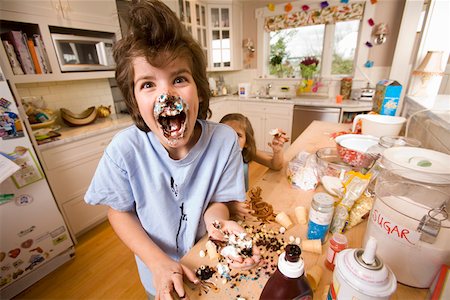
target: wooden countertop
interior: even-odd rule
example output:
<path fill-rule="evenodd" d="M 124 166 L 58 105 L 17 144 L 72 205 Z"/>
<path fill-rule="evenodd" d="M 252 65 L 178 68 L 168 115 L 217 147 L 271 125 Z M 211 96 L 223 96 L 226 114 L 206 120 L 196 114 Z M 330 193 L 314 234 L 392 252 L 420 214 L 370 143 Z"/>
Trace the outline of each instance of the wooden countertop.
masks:
<path fill-rule="evenodd" d="M 313 194 L 323 190 L 321 184 L 315 191 L 305 191 L 292 187 L 287 179 L 286 171 L 287 163 L 301 151 L 313 153 L 321 147 L 334 146 L 334 142 L 330 137 L 330 133 L 349 129 L 350 124 L 338 124 L 318 121 L 314 121 L 296 140 L 285 152 L 286 165 L 281 171 L 268 170 L 254 185 L 262 188 L 262 200 L 272 204 L 275 213 L 283 211 L 287 213 L 295 225 L 284 233 L 277 236 L 288 242 L 290 236 L 306 239 L 307 225 L 299 225 L 294 214 L 295 206 L 305 206 L 308 210 Z M 269 269 L 245 271 L 233 271 L 231 274 L 236 276 L 231 281 L 224 283 L 217 275 L 209 280 L 217 284 L 218 290 L 200 293 L 198 289 L 194 291 L 186 288 L 191 299 L 236 299 L 240 297 L 247 299 L 258 299 L 261 291 L 269 277 L 266 272 L 272 270 L 271 266 L 276 265 L 277 253 L 266 253 L 262 255 L 267 258 Z M 324 299 L 332 278 L 332 272 L 324 266 L 328 241 L 322 245 L 322 255 L 303 251 L 302 256 L 304 260 L 306 271 L 314 265 L 319 265 L 324 271 L 318 287 L 314 294 L 314 299 Z M 206 250 L 205 244 L 207 240 L 204 236 L 181 261 L 192 269 L 196 269 L 202 265 L 216 267 L 218 261 L 209 259 L 208 255 L 202 258 L 198 255 L 201 250 Z M 428 289 L 415 289 L 398 283 L 397 290 L 392 299 L 425 299 Z M 345 232 L 350 248 L 360 248 L 366 226 L 366 221 Z M 279 224 L 272 223 L 268 226 L 278 233 Z M 260 226 L 259 221 L 255 226 Z"/>

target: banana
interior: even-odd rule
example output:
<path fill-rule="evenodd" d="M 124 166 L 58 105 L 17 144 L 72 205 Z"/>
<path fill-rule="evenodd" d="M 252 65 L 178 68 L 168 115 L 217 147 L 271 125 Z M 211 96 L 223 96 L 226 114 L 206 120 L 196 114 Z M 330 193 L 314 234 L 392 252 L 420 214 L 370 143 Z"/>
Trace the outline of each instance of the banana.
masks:
<path fill-rule="evenodd" d="M 66 124 L 70 126 L 80 126 L 89 124 L 95 121 L 97 116 L 97 110 L 95 106 L 92 106 L 82 112 L 78 114 L 74 113 L 71 111 L 67 109 L 63 108 L 60 109 L 61 117 Z"/>

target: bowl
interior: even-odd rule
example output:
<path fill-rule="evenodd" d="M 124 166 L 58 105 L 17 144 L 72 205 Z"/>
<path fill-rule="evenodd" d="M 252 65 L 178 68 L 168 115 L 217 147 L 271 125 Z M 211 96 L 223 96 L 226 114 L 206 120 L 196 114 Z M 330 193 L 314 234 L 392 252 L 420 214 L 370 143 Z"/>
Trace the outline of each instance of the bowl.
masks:
<path fill-rule="evenodd" d="M 352 166 L 344 162 L 340 157 L 335 147 L 324 147 L 326 148 L 321 148 L 316 151 L 316 155 L 317 167 L 318 175 L 321 180 L 325 176 L 340 177 L 341 173 L 352 170 Z"/>
<path fill-rule="evenodd" d="M 345 134 L 335 138 L 337 152 L 342 161 L 354 167 L 359 168 L 369 168 L 377 157 L 378 156 L 370 153 L 366 153 L 369 148 L 378 144 L 378 138 L 371 136 L 367 135 L 351 134 Z"/>
<path fill-rule="evenodd" d="M 357 122 L 361 119 L 361 131 L 363 135 L 371 135 L 376 137 L 387 136 L 395 136 L 399 134 L 403 126 L 406 122 L 406 118 L 398 116 L 381 115 L 371 114 L 360 114 L 355 117 L 353 122 L 352 131 L 353 132 L 355 131 Z"/>

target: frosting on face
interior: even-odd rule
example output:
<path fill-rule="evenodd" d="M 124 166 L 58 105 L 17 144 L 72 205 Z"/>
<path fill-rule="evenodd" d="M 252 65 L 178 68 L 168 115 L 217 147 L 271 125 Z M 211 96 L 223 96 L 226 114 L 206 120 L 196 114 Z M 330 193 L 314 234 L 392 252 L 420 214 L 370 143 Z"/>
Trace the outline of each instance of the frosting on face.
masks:
<path fill-rule="evenodd" d="M 166 138 L 169 145 L 176 145 L 177 140 L 183 138 L 186 130 L 187 118 L 188 104 L 179 96 L 175 96 L 169 95 L 165 93 L 160 95 L 156 100 L 153 113 L 156 120 L 159 126 L 163 131 L 164 137 Z"/>

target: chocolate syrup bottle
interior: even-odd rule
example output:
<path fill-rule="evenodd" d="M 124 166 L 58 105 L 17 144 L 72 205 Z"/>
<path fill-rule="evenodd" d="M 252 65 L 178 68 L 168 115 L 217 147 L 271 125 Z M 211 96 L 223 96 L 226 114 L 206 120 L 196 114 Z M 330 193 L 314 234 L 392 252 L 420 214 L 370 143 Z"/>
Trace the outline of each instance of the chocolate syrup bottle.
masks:
<path fill-rule="evenodd" d="M 301 250 L 298 245 L 290 244 L 286 246 L 285 251 L 279 257 L 277 270 L 275 272 L 269 279 L 264 287 L 259 300 L 270 299 L 283 299 L 306 300 L 313 299 L 313 293 L 304 273 L 304 263 L 300 256 Z"/>

